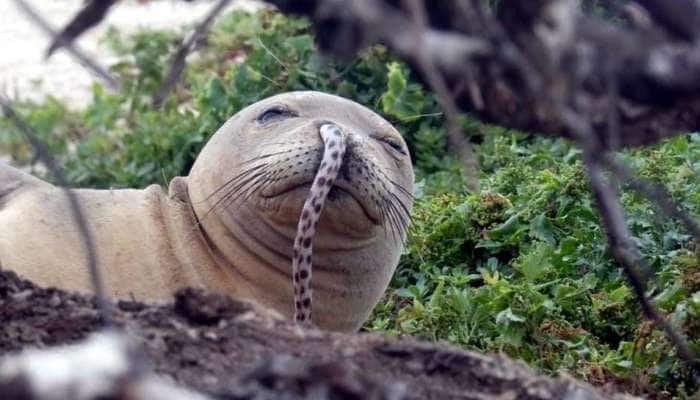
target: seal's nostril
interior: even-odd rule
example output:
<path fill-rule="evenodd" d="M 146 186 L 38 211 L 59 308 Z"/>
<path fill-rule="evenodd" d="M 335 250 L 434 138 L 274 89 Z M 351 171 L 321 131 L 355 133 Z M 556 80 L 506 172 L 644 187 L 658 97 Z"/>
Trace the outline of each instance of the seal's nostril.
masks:
<path fill-rule="evenodd" d="M 335 125 L 335 123 L 329 120 L 317 120 L 319 121 L 314 121 L 314 124 L 317 129 L 319 129 L 324 125 Z"/>
<path fill-rule="evenodd" d="M 326 123 L 322 125 L 321 125 L 319 129 L 319 133 L 323 136 L 324 135 L 328 135 L 328 137 L 341 137 L 342 135 L 340 128 L 336 125 L 332 123 Z"/>

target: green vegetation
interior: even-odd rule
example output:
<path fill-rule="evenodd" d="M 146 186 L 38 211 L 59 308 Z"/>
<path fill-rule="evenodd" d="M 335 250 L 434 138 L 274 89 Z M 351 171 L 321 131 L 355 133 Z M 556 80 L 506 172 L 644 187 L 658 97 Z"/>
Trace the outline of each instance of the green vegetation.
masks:
<path fill-rule="evenodd" d="M 432 95 L 416 82 L 407 67 L 394 59 L 383 47 L 375 47 L 344 63 L 317 54 L 307 22 L 269 12 L 255 14 L 233 13 L 222 18 L 187 69 L 183 81 L 160 110 L 150 106 L 150 96 L 160 82 L 177 42 L 177 33 L 144 31 L 127 38 L 112 30 L 107 39 L 122 60 L 111 68 L 126 82 L 122 93 L 112 94 L 95 85 L 91 104 L 82 110 L 71 110 L 53 98 L 41 103 L 18 101 L 16 105 L 62 162 L 72 183 L 85 187 L 141 187 L 153 183 L 164 184 L 174 176 L 186 174 L 203 143 L 230 116 L 246 105 L 273 94 L 291 90 L 314 89 L 349 97 L 380 112 L 404 133 L 415 162 L 418 188 L 413 224 L 404 255 L 389 289 L 365 328 L 397 334 L 407 333 L 431 340 L 444 340 L 471 350 L 505 352 L 547 372 L 564 371 L 598 384 L 617 377 L 654 386 L 658 392 L 683 398 L 693 392 L 689 374 L 662 333 L 640 317 L 640 310 L 618 266 L 608 254 L 577 151 L 568 142 L 532 136 L 464 118 L 464 129 L 481 143 L 475 146 L 482 169 L 482 193 L 465 193 L 460 167 L 446 153 L 444 120 Z M 700 249 L 678 223 L 661 220 L 653 206 L 631 190 L 625 189 L 623 200 L 636 241 L 656 274 L 649 293 L 674 324 L 688 336 L 695 351 L 700 353 Z M 700 214 L 700 134 L 674 138 L 654 147 L 626 152 L 623 157 L 646 178 L 667 184 L 674 198 L 695 215 Z M 33 156 L 9 121 L 0 119 L 0 151 L 11 153 L 18 163 L 30 163 Z"/>

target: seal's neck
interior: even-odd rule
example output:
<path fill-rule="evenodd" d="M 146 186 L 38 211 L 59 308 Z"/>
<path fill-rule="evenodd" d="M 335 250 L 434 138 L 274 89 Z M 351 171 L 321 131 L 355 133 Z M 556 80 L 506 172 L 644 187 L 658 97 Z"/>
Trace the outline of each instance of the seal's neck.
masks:
<path fill-rule="evenodd" d="M 289 318 L 293 317 L 292 252 L 296 226 L 276 219 L 270 214 L 261 211 L 250 204 L 239 203 L 211 211 L 210 201 L 196 201 L 208 197 L 191 192 L 194 212 L 199 219 L 203 244 L 213 259 L 212 263 L 198 265 L 196 270 L 198 278 L 204 281 L 206 286 L 232 296 L 251 299 L 264 306 L 272 308 Z M 340 227 L 334 226 L 332 215 L 326 215 L 327 222 L 322 215 L 318 233 L 314 239 L 312 285 L 314 298 L 313 322 L 323 328 L 342 330 L 353 330 L 359 328 L 384 290 L 400 255 L 383 236 L 349 237 Z"/>

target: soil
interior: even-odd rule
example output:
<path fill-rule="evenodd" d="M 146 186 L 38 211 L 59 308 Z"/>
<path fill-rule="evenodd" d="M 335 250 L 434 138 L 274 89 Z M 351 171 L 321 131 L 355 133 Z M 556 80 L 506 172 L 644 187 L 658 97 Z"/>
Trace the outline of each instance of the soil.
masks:
<path fill-rule="evenodd" d="M 411 338 L 394 338 L 376 334 L 342 334 L 302 328 L 252 304 L 190 289 L 177 292 L 173 303 L 149 305 L 133 301 L 119 301 L 114 308 L 115 325 L 139 340 L 155 372 L 171 377 L 181 384 L 221 399 L 315 398 L 320 399 L 448 399 L 456 398 L 582 399 L 601 399 L 617 397 L 565 378 L 555 379 L 538 375 L 526 366 L 500 355 L 489 356 L 464 351 L 448 346 L 423 343 Z M 103 322 L 93 297 L 49 288 L 39 288 L 9 272 L 0 272 L 0 357 L 30 347 L 42 347 L 75 342 L 102 328 Z"/>

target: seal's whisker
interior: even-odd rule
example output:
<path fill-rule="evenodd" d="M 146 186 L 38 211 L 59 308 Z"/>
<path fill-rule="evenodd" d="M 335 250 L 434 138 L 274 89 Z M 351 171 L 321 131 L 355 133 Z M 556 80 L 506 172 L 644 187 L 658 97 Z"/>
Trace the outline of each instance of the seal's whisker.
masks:
<path fill-rule="evenodd" d="M 286 145 L 292 145 L 296 143 L 297 144 L 303 144 L 303 141 L 286 141 L 284 142 L 273 142 L 262 144 L 261 147 L 273 146 Z"/>
<path fill-rule="evenodd" d="M 238 193 L 229 200 L 225 206 L 226 207 L 234 203 L 239 201 L 244 202 L 248 200 L 252 195 L 260 191 L 263 184 L 264 184 L 268 181 L 267 174 L 261 174 L 249 184 L 246 188 L 242 188 Z"/>
<path fill-rule="evenodd" d="M 239 176 L 223 185 L 221 185 L 227 189 L 223 196 L 216 201 L 205 214 L 205 217 L 217 208 L 223 204 L 227 207 L 231 203 L 227 201 L 229 199 L 252 181 L 256 179 L 259 176 L 265 173 L 270 166 L 270 164 L 266 164 L 261 168 L 257 168 Z"/>
<path fill-rule="evenodd" d="M 403 242 L 404 238 L 407 228 L 406 220 L 402 215 L 400 210 L 397 206 L 395 202 L 391 201 L 389 203 L 391 207 L 396 215 L 397 225 L 397 230 L 399 231 L 399 235 L 400 239 L 399 242 Z"/>
<path fill-rule="evenodd" d="M 265 168 L 242 181 L 237 183 L 233 188 L 231 188 L 221 200 L 222 209 L 228 207 L 239 199 L 241 195 L 245 194 L 249 190 L 254 187 L 259 180 L 267 173 L 269 168 Z"/>
<path fill-rule="evenodd" d="M 250 168 L 246 170 L 230 179 L 220 186 L 215 190 L 197 203 L 202 203 L 200 202 L 206 201 L 210 199 L 231 184 L 240 179 L 248 175 L 253 173 L 259 169 L 264 167 L 268 164 L 261 164 Z"/>
<path fill-rule="evenodd" d="M 384 177 L 398 189 L 402 193 L 406 196 L 412 201 L 416 199 L 415 198 L 414 194 L 410 192 L 404 187 L 400 184 L 394 181 L 383 173 L 382 173 Z"/>
<path fill-rule="evenodd" d="M 381 221 L 384 223 L 384 230 L 387 234 L 391 227 L 391 224 L 389 220 L 388 221 L 388 216 L 384 202 L 382 202 L 382 203 L 378 208 L 378 213 L 379 211 Z"/>
<path fill-rule="evenodd" d="M 277 170 L 268 175 L 264 181 L 260 183 L 259 188 L 258 186 L 257 191 L 263 191 L 272 185 L 275 184 L 278 179 L 276 179 L 289 169 L 292 165 L 287 164 L 287 169 L 283 168 L 285 163 L 283 162 L 279 162 L 274 165 L 279 167 Z M 294 159 L 302 155 L 307 155 L 310 157 L 315 156 L 319 157 L 318 164 L 313 168 L 317 170 L 321 162 L 320 159 L 320 150 L 315 146 L 308 146 L 303 148 L 298 148 L 296 152 L 290 154 L 289 159 Z M 289 178 L 286 174 L 283 178 Z"/>
<path fill-rule="evenodd" d="M 281 171 L 277 171 L 270 174 L 269 174 L 263 182 L 261 182 L 257 190 L 261 192 L 265 190 L 276 182 L 278 180 L 276 179 L 281 173 Z"/>
<path fill-rule="evenodd" d="M 272 157 L 283 154 L 287 154 L 290 152 L 287 150 L 282 150 L 284 151 L 280 151 L 272 153 L 268 153 L 260 155 L 248 160 L 244 161 L 240 163 L 240 167 L 262 159 L 266 159 Z"/>
<path fill-rule="evenodd" d="M 383 171 L 382 170 L 377 168 L 377 172 L 385 179 L 393 185 L 401 192 L 408 197 L 411 201 L 415 200 L 415 198 L 414 194 L 409 191 L 403 186 L 392 179 Z"/>
<path fill-rule="evenodd" d="M 403 216 L 406 221 L 407 219 L 407 222 L 412 223 L 413 222 L 413 218 L 410 211 L 408 207 L 405 203 L 397 194 L 393 192 L 389 192 L 391 195 L 399 205 L 400 206 L 402 211 L 403 211 Z"/>
<path fill-rule="evenodd" d="M 391 206 L 391 202 L 389 202 L 383 199 L 383 207 L 385 210 L 387 217 L 387 224 L 390 229 L 394 242 L 396 243 L 400 242 L 399 230 L 399 226 L 397 221 L 396 216 Z"/>
<path fill-rule="evenodd" d="M 260 169 L 265 170 L 269 167 L 269 164 L 262 164 L 253 167 L 235 176 L 227 181 L 202 200 L 195 202 L 191 202 L 194 204 L 199 204 L 210 199 L 214 196 L 230 186 L 254 173 Z M 227 195 L 226 194 L 219 199 L 200 216 L 195 214 L 196 221 L 192 229 L 193 232 L 200 228 L 205 220 L 212 215 L 214 210 L 226 199 Z M 193 235 L 191 239 L 196 239 Z"/>
<path fill-rule="evenodd" d="M 215 195 L 223 190 L 228 188 L 232 184 L 251 175 L 254 171 L 247 171 L 241 174 L 230 180 L 222 185 L 211 194 L 204 200 L 209 199 Z M 224 201 L 230 192 L 230 188 L 222 197 L 215 201 L 213 205 L 201 216 L 200 220 L 206 219 L 218 206 L 222 201 Z"/>
<path fill-rule="evenodd" d="M 199 229 L 203 223 L 209 216 L 214 215 L 213 212 L 216 208 L 224 202 L 229 195 L 230 191 L 229 192 L 216 201 L 211 207 L 207 209 L 201 217 L 195 214 L 196 222 L 193 227 L 192 231 Z M 210 198 L 228 186 L 237 181 L 246 177 L 260 168 L 256 168 L 255 170 L 249 170 L 236 176 L 223 184 L 218 188 L 211 194 L 204 199 L 210 199 Z M 257 166 L 260 167 L 267 167 L 267 165 Z M 205 200 L 200 201 L 196 203 L 200 203 Z"/>
<path fill-rule="evenodd" d="M 272 171 L 275 167 L 279 166 L 282 162 L 265 162 L 250 168 L 244 172 L 232 178 L 221 186 L 205 199 L 208 199 L 225 189 L 227 190 L 226 194 L 214 204 L 213 209 L 221 205 L 223 209 L 241 198 L 245 199 L 249 198 L 252 194 L 262 189 L 262 186 L 270 183 L 271 179 L 279 175 L 283 170 Z M 240 165 L 254 162 L 284 154 L 289 154 L 290 150 L 286 150 L 277 152 L 264 154 L 243 162 Z M 309 149 L 299 149 L 293 156 Z"/>
<path fill-rule="evenodd" d="M 392 200 L 388 198 L 387 203 L 395 218 L 396 223 L 400 238 L 399 242 L 402 242 L 404 240 L 404 236 L 407 231 L 408 226 L 407 221 L 405 217 L 402 213 L 399 207 L 397 206 L 395 201 L 390 201 Z"/>
<path fill-rule="evenodd" d="M 278 180 L 276 178 L 283 174 L 287 170 L 284 168 L 284 162 L 278 162 L 271 165 L 263 176 L 247 189 L 245 195 L 243 195 L 242 200 L 245 201 L 253 195 L 254 193 L 263 191 L 271 185 L 275 183 Z M 293 158 L 297 154 L 302 153 L 300 152 L 295 153 L 290 157 Z M 285 178 L 287 177 L 285 174 Z"/>
<path fill-rule="evenodd" d="M 416 199 L 413 193 L 405 188 L 404 186 L 394 180 L 389 176 L 379 167 L 375 163 L 370 160 L 366 160 L 365 162 L 372 167 L 372 170 L 394 186 L 402 193 L 408 197 L 412 201 Z"/>
<path fill-rule="evenodd" d="M 261 168 L 265 168 L 273 164 L 265 162 L 252 167 L 237 175 L 227 181 L 209 195 L 204 199 L 199 202 L 208 200 L 219 192 L 224 189 L 231 184 L 247 175 L 252 173 Z M 286 150 L 277 152 L 264 154 L 247 160 L 240 163 L 239 166 L 243 166 L 254 162 L 269 158 L 288 153 L 289 151 Z"/>

